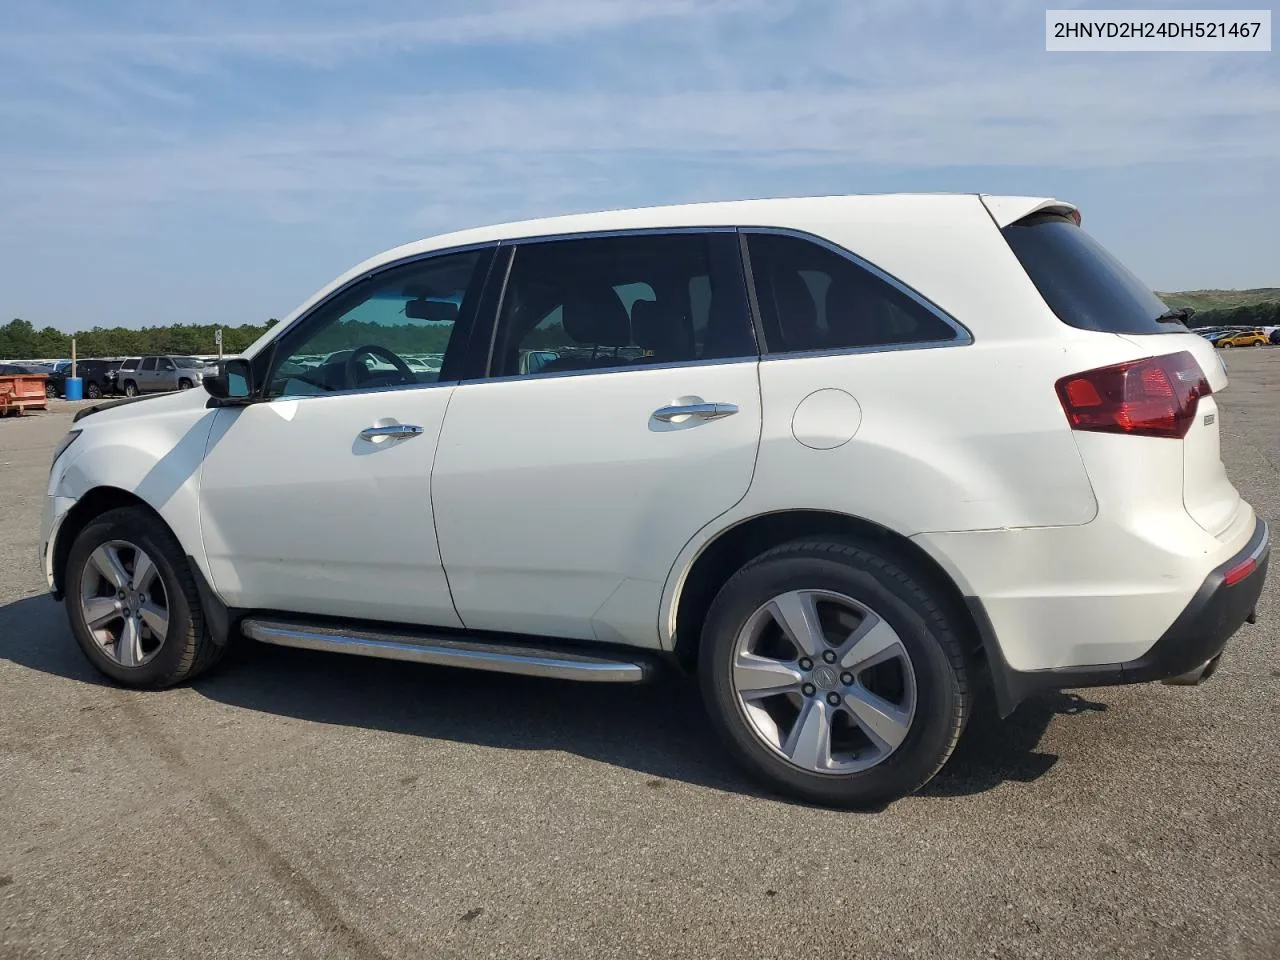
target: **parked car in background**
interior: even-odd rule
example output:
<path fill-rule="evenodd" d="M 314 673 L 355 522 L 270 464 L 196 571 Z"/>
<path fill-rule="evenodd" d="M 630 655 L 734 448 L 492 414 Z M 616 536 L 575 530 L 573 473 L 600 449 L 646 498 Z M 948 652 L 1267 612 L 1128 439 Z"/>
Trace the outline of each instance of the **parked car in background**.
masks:
<path fill-rule="evenodd" d="M 76 362 L 76 374 L 83 382 L 83 394 L 85 398 L 96 399 L 113 394 L 115 390 L 115 372 L 121 362 L 117 360 L 86 359 Z"/>
<path fill-rule="evenodd" d="M 189 356 L 175 355 L 162 355 L 125 359 L 117 372 L 117 389 L 126 396 L 135 396 L 142 393 L 164 392 L 189 389 L 202 383 L 204 366 L 201 361 Z"/>
<path fill-rule="evenodd" d="M 1229 348 L 1267 345 L 1271 342 L 1269 337 L 1263 329 L 1254 329 L 1231 333 L 1216 340 L 1214 345 L 1220 348 Z"/>
<path fill-rule="evenodd" d="M 746 769 L 773 788 L 808 801 L 873 808 L 923 786 L 947 761 L 979 696 L 1006 716 L 1028 697 L 1056 689 L 1165 680 L 1194 685 L 1213 673 L 1233 633 L 1255 617 L 1269 556 L 1269 528 L 1233 486 L 1220 458 L 1218 397 L 1229 385 L 1219 354 L 1081 227 L 1079 210 L 1056 199 L 968 194 L 830 197 L 687 205 L 527 221 L 432 238 L 376 256 L 332 283 L 204 380 L 204 391 L 82 410 L 52 462 L 39 542 L 45 582 L 65 603 L 75 641 L 96 669 L 125 686 L 156 689 L 185 681 L 216 662 L 232 639 L 599 683 L 645 681 L 658 661 L 698 674 L 711 726 Z M 439 351 L 447 339 L 439 372 L 416 371 L 403 356 Z M 601 700 L 600 725 L 630 700 Z M 173 736 L 199 738 L 198 723 Z"/>

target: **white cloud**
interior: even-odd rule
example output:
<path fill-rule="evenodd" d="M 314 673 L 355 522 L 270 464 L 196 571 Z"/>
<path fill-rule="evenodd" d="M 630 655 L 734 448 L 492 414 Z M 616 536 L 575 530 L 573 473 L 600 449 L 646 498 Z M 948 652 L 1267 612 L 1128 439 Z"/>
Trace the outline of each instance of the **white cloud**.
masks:
<path fill-rule="evenodd" d="M 72 204 L 84 222 L 119 223 L 188 202 L 243 209 L 247 215 L 292 221 L 392 205 L 429 224 L 508 214 L 671 199 L 692 178 L 730 196 L 737 178 L 759 182 L 759 172 L 873 165 L 925 171 L 953 167 L 1116 167 L 1157 162 L 1194 164 L 1280 159 L 1280 86 L 1266 63 L 1195 57 L 1048 56 L 1025 30 L 1025 5 L 991 4 L 982 23 L 967 22 L 956 3 L 794 5 L 736 0 L 532 0 L 526 3 L 459 4 L 432 16 L 405 17 L 415 5 L 394 5 L 383 16 L 299 9 L 191 7 L 163 29 L 74 22 L 55 36 L 32 28 L 6 33 L 0 56 L 30 72 L 1 115 L 25 132 L 0 151 L 5 167 L 0 199 L 11 215 L 49 224 Z M 467 70 L 446 89 L 424 93 L 405 52 L 498 43 L 517 51 L 538 44 L 567 58 L 555 79 L 504 70 L 503 53 L 486 52 L 493 70 Z M 396 62 L 399 72 L 366 78 L 366 70 Z M 244 60 L 270 62 L 269 79 Z M 308 82 L 323 84 L 324 96 L 306 93 Z"/>

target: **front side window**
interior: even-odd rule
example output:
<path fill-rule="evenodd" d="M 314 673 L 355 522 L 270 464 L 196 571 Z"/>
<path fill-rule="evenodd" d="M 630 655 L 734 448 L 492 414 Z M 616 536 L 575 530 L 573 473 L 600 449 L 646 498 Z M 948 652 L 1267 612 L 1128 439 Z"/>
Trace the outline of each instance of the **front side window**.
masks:
<path fill-rule="evenodd" d="M 769 353 L 852 349 L 957 339 L 956 329 L 923 304 L 847 256 L 812 241 L 789 235 L 759 233 L 748 236 L 748 253 Z"/>
<path fill-rule="evenodd" d="M 281 354 L 274 364 L 267 391 L 268 397 L 299 396 L 347 390 L 418 386 L 438 382 L 446 353 L 457 341 L 458 323 L 473 310 L 472 300 L 478 296 L 477 265 L 488 252 L 470 251 L 419 261 L 391 269 L 359 283 L 319 309 L 281 347 Z"/>
<path fill-rule="evenodd" d="M 754 356 L 756 350 L 742 290 L 740 268 L 730 269 L 723 254 L 733 252 L 733 235 L 670 234 L 610 237 L 528 243 L 517 249 L 504 295 L 492 365 L 493 376 L 562 373 Z"/>

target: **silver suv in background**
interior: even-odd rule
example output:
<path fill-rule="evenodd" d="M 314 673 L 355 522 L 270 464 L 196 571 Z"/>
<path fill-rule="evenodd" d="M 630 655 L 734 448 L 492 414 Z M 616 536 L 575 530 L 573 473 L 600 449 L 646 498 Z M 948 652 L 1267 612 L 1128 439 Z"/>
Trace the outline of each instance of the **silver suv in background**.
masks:
<path fill-rule="evenodd" d="M 116 380 L 118 390 L 128 396 L 135 396 L 141 393 L 160 392 L 189 389 L 203 382 L 203 362 L 193 357 L 177 355 L 165 355 L 128 358 L 119 368 Z"/>

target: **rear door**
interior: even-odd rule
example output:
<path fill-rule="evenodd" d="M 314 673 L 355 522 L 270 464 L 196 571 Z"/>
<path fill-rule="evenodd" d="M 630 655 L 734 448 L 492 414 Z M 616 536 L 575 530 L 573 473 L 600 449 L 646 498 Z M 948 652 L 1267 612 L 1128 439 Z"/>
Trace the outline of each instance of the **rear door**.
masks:
<path fill-rule="evenodd" d="M 1184 439 L 1182 443 L 1183 501 L 1188 514 L 1203 528 L 1217 537 L 1230 529 L 1242 500 L 1227 476 L 1220 454 L 1220 411 L 1215 397 L 1228 385 L 1226 369 L 1213 345 L 1177 319 L 1159 319 L 1170 310 L 1147 286 L 1077 224 L 1071 216 L 1051 211 L 1035 213 L 1002 227 L 1002 233 L 1047 304 L 1064 323 L 1080 329 L 1120 337 L 1139 348 L 1142 356 L 1157 356 L 1185 351 L 1193 353 L 1214 395 L 1199 399 L 1196 417 Z"/>
<path fill-rule="evenodd" d="M 761 426 L 757 355 L 734 232 L 628 235 L 524 242 L 515 247 L 484 379 L 459 384 L 448 407 L 432 483 L 438 537 L 455 604 L 462 621 L 470 628 L 657 646 L 661 589 L 677 555 L 698 530 L 740 500 L 751 482 Z"/>

